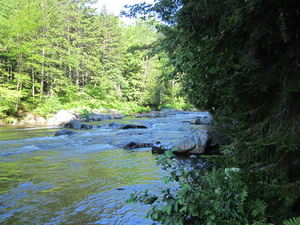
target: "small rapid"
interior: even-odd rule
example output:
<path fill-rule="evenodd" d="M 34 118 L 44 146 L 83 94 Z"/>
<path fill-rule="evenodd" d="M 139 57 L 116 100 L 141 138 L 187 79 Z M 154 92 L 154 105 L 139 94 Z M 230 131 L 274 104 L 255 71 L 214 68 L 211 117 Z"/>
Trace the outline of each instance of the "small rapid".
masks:
<path fill-rule="evenodd" d="M 156 118 L 125 118 L 121 120 L 96 122 L 102 128 L 87 130 L 75 130 L 75 134 L 70 136 L 54 136 L 59 127 L 15 128 L 0 128 L 0 223 L 9 225 L 38 224 L 137 224 L 152 224 L 152 221 L 144 218 L 150 206 L 142 204 L 129 204 L 125 202 L 134 191 L 142 191 L 147 189 L 159 193 L 162 188 L 166 186 L 162 178 L 168 173 L 156 165 L 156 157 L 152 155 L 150 148 L 144 148 L 129 150 L 123 148 L 127 142 L 139 142 L 154 143 L 158 141 L 162 143 L 175 143 L 195 129 L 205 129 L 205 127 L 190 124 L 197 116 L 210 117 L 207 112 L 176 112 L 169 116 Z M 145 126 L 149 129 L 112 129 L 107 125 L 112 122 L 123 124 L 140 124 Z"/>

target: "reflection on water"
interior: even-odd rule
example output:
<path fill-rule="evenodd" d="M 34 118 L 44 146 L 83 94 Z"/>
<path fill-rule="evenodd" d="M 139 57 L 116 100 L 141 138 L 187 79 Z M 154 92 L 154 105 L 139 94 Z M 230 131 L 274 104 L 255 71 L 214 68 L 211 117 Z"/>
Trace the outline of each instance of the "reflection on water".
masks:
<path fill-rule="evenodd" d="M 145 149 L 129 151 L 116 146 L 131 141 L 153 142 L 157 140 L 166 141 L 175 141 L 181 138 L 192 126 L 179 122 L 184 120 L 181 115 L 173 118 L 140 119 L 134 122 L 146 124 L 150 128 L 146 130 L 94 130 L 76 131 L 76 135 L 54 137 L 53 135 L 57 129 L 8 129 L 1 128 L 0 135 L 0 224 L 29 224 L 123 224 L 149 224 L 153 221 L 143 219 L 149 209 L 149 205 L 125 203 L 131 193 L 148 189 L 159 192 L 164 185 L 162 178 L 165 174 L 156 164 L 155 156 L 151 154 L 150 149 Z M 187 119 L 193 119 L 195 115 L 189 114 Z M 177 121 L 174 125 L 175 118 Z"/>
<path fill-rule="evenodd" d="M 72 154 L 55 151 L 37 151 L 30 153 L 30 156 L 26 155 L 15 155 L 7 162 L 1 164 L 1 183 L 0 192 L 3 194 L 0 201 L 2 202 L 0 222 L 5 222 L 7 224 L 45 224 L 71 223 L 75 221 L 80 221 L 84 224 L 90 222 L 102 224 L 115 224 L 114 215 L 118 215 L 120 222 L 122 219 L 119 215 L 126 214 L 129 209 L 133 215 L 131 217 L 126 216 L 125 220 L 134 219 L 134 215 L 137 215 L 138 220 L 143 220 L 144 213 L 143 208 L 135 209 L 135 205 L 125 205 L 125 201 L 135 188 L 139 190 L 146 189 L 150 187 L 154 188 L 162 186 L 161 177 L 162 171 L 155 166 L 155 161 L 149 152 L 127 152 L 121 149 L 111 149 L 92 154 Z"/>
<path fill-rule="evenodd" d="M 26 138 L 37 137 L 52 136 L 54 128 L 49 127 L 45 128 L 17 128 L 17 129 L 13 127 L 0 127 L 0 141 L 4 140 L 24 139 Z"/>

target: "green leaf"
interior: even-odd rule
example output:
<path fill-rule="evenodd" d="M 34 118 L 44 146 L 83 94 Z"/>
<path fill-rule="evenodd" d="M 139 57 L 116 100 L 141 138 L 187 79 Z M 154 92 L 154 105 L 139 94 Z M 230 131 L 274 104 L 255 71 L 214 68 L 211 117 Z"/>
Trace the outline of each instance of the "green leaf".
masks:
<path fill-rule="evenodd" d="M 287 220 L 283 221 L 283 224 L 286 225 L 299 225 L 300 223 L 300 217 L 294 217 L 292 218 L 291 218 Z"/>
<path fill-rule="evenodd" d="M 164 175 L 163 179 L 166 184 L 170 183 L 169 182 L 169 177 L 165 176 Z"/>

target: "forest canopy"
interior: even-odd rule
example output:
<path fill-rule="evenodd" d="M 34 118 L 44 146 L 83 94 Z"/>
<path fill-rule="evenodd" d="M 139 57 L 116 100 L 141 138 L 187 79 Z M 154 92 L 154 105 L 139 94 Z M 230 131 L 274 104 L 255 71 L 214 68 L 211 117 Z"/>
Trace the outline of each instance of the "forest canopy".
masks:
<path fill-rule="evenodd" d="M 151 47 L 160 37 L 155 28 L 155 20 L 144 21 L 140 20 L 131 25 L 126 25 L 116 16 L 107 12 L 105 8 L 97 11 L 93 6 L 94 0 L 64 0 L 60 1 L 52 0 L 2 0 L 0 5 L 0 118 L 22 116 L 23 112 L 32 112 L 46 116 L 60 109 L 87 107 L 88 108 L 116 108 L 127 113 L 140 110 L 149 110 L 151 106 L 158 108 L 164 104 L 171 105 L 175 102 L 177 89 L 172 82 L 159 82 L 158 77 L 167 72 L 171 68 L 163 67 L 166 57 L 164 53 L 152 58 L 148 57 Z"/>

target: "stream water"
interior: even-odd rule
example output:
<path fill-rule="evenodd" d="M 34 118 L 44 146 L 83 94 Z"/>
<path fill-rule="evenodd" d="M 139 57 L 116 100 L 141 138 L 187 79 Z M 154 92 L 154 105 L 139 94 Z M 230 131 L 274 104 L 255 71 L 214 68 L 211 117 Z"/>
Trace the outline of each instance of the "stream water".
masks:
<path fill-rule="evenodd" d="M 160 193 L 161 188 L 165 187 L 162 177 L 166 175 L 166 171 L 157 166 L 155 156 L 151 154 L 151 148 L 143 148 L 131 150 L 124 150 L 123 145 L 132 141 L 152 143 L 158 141 L 165 143 L 175 143 L 195 129 L 200 129 L 204 127 L 192 125 L 188 121 L 194 121 L 197 116 L 210 117 L 207 112 L 177 112 L 166 117 L 154 118 L 126 118 L 114 121 L 100 121 L 102 129 L 76 130 L 74 135 L 54 137 L 55 132 L 60 128 L 22 128 L 10 127 L 0 128 L 0 224 L 14 225 L 37 224 L 51 225 L 56 224 L 126 224 L 130 225 L 139 224 L 152 224 L 152 221 L 144 218 L 150 206 L 142 204 L 130 204 L 125 202 L 134 191 L 141 191 L 149 189 L 153 192 Z M 110 129 L 108 124 L 112 122 L 123 124 L 143 124 L 149 129 L 131 129 L 127 130 L 115 129 Z"/>

